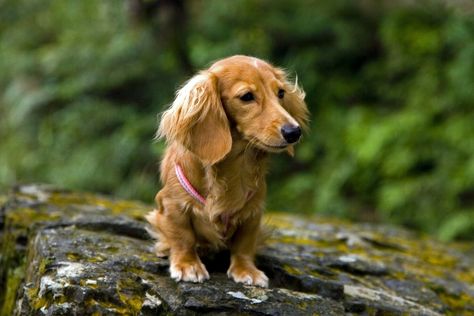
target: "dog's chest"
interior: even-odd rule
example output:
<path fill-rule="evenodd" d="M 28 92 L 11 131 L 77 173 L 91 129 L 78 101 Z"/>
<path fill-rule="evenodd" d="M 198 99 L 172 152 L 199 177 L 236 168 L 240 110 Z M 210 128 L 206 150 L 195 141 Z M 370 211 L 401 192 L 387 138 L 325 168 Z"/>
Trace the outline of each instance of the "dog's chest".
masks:
<path fill-rule="evenodd" d="M 211 216 L 219 227 L 221 231 L 228 231 L 235 223 L 243 220 L 246 215 L 246 206 L 258 190 L 261 184 L 262 178 L 261 169 L 251 157 L 241 155 L 230 160 L 224 161 L 217 166 L 215 170 L 215 181 L 211 191 L 212 202 L 210 200 L 209 211 L 215 216 Z"/>
<path fill-rule="evenodd" d="M 258 190 L 262 178 L 260 165 L 258 163 L 255 158 L 244 155 L 240 155 L 234 159 L 225 162 L 218 166 L 217 172 L 219 185 L 221 186 L 220 195 L 216 197 L 226 202 L 227 206 L 231 209 L 239 209 L 243 207 L 251 197 L 254 192 Z"/>

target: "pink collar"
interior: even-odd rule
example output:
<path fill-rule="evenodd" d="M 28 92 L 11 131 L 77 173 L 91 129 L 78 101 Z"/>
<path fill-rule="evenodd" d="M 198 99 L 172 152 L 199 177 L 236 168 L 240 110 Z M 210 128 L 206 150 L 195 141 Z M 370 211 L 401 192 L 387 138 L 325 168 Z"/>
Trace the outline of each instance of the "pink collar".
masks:
<path fill-rule="evenodd" d="M 192 196 L 192 197 L 203 205 L 207 204 L 206 203 L 206 200 L 192 185 L 186 177 L 181 167 L 178 163 L 175 163 L 175 172 L 178 179 L 181 185 L 185 190 L 186 192 Z"/>
<path fill-rule="evenodd" d="M 192 196 L 192 197 L 203 205 L 207 204 L 206 203 L 206 198 L 203 197 L 193 186 L 187 178 L 184 173 L 181 167 L 178 163 L 175 163 L 175 172 L 179 182 L 186 192 Z M 245 200 L 249 201 L 253 196 L 255 192 L 250 190 L 247 194 L 247 199 Z"/>
<path fill-rule="evenodd" d="M 179 182 L 186 192 L 192 196 L 196 200 L 204 206 L 206 204 L 206 200 L 193 186 L 187 178 L 184 173 L 181 167 L 178 163 L 175 163 L 175 172 Z M 225 236 L 230 229 L 232 220 L 233 212 L 221 214 L 220 219 L 224 227 L 224 234 Z M 252 198 L 255 192 L 250 190 L 247 194 L 247 202 Z"/>

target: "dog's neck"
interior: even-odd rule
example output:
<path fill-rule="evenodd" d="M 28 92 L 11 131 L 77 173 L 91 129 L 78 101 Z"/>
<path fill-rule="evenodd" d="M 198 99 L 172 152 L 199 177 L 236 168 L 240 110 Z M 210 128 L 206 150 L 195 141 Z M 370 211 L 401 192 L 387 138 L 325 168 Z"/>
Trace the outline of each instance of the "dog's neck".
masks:
<path fill-rule="evenodd" d="M 217 177 L 222 176 L 226 177 L 230 176 L 233 178 L 238 177 L 238 175 L 228 175 L 229 171 L 237 172 L 240 176 L 253 178 L 262 176 L 265 174 L 268 157 L 268 153 L 249 144 L 249 142 L 236 133 L 233 139 L 232 147 L 229 153 L 219 162 L 213 168 Z"/>
<path fill-rule="evenodd" d="M 213 165 L 206 165 L 196 156 L 183 146 L 176 143 L 177 148 L 174 150 L 178 153 L 174 161 L 182 166 L 184 174 L 193 186 L 204 196 L 225 184 L 225 186 L 236 187 L 242 187 L 243 191 L 255 190 L 257 184 L 264 180 L 267 168 L 268 153 L 250 145 L 236 130 L 232 134 L 232 146 L 230 152 L 220 161 Z M 224 190 L 216 195 L 224 194 Z"/>
<path fill-rule="evenodd" d="M 231 128 L 232 142 L 232 147 L 230 152 L 226 156 L 223 160 L 236 159 L 238 156 L 245 155 L 247 159 L 258 161 L 266 160 L 268 156 L 268 153 L 256 147 L 251 145 L 248 140 L 245 139 L 235 128 Z"/>
<path fill-rule="evenodd" d="M 233 138 L 232 147 L 230 151 L 222 160 L 215 164 L 210 166 L 205 165 L 193 154 L 182 145 L 176 144 L 177 148 L 172 151 L 179 153 L 175 158 L 175 162 L 182 167 L 184 175 L 191 184 L 206 200 L 205 206 L 208 210 L 209 216 L 214 219 L 220 218 L 221 214 L 226 214 L 230 215 L 238 213 L 246 203 L 247 199 L 263 188 L 265 191 L 265 176 L 267 168 L 268 153 L 252 146 L 244 139 L 236 133 Z M 240 214 L 246 216 L 250 214 Z"/>

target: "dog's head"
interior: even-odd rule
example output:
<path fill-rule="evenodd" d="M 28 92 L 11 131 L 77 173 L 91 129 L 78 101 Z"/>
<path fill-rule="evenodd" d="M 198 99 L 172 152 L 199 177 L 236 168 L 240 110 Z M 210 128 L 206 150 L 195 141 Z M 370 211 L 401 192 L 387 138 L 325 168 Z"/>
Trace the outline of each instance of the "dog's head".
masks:
<path fill-rule="evenodd" d="M 301 138 L 301 129 L 305 129 L 308 119 L 308 112 L 304 99 L 305 95 L 302 89 L 288 80 L 284 71 L 254 57 L 234 56 L 216 62 L 208 69 L 199 73 L 188 81 L 177 93 L 176 99 L 168 110 L 163 113 L 158 133 L 158 137 L 165 137 L 169 141 L 177 141 L 199 157 L 205 164 L 213 164 L 221 160 L 231 150 L 232 144 L 231 128 L 235 128 L 242 138 L 255 147 L 268 152 L 278 152 L 287 150 L 291 155 L 293 151 L 292 145 Z"/>

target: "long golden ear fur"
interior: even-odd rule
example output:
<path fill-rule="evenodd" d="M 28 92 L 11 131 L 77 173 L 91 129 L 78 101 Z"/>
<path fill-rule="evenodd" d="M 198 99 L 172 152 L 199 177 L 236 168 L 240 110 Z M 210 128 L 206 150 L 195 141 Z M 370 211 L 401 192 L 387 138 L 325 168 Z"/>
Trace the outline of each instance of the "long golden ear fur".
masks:
<path fill-rule="evenodd" d="M 177 141 L 200 158 L 203 163 L 210 165 L 214 164 L 219 161 L 230 151 L 232 144 L 232 140 L 228 120 L 220 100 L 219 94 L 217 90 L 217 79 L 213 74 L 204 71 L 191 78 L 177 93 L 176 97 L 170 108 L 163 113 L 157 135 L 160 138 L 166 138 L 167 142 Z"/>

